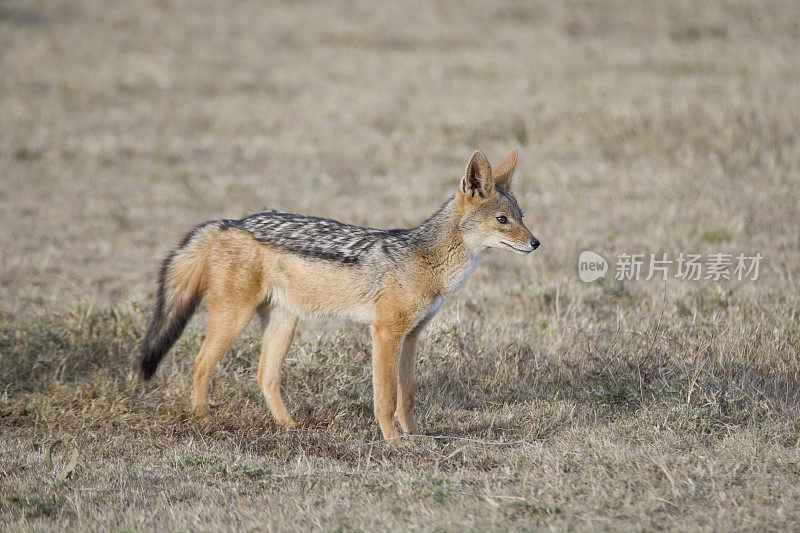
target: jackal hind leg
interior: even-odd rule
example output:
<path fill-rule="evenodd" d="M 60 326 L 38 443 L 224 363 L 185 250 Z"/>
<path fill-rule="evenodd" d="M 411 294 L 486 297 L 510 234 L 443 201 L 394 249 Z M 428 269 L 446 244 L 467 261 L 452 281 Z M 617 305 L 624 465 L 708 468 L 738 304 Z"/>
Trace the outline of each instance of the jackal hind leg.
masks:
<path fill-rule="evenodd" d="M 210 414 L 207 401 L 208 387 L 211 371 L 220 358 L 224 355 L 234 341 L 243 331 L 254 313 L 255 306 L 243 306 L 235 309 L 230 307 L 220 308 L 210 307 L 206 338 L 195 360 L 192 407 L 195 413 L 204 418 L 208 418 Z"/>
<path fill-rule="evenodd" d="M 258 309 L 262 322 L 262 350 L 260 358 L 257 379 L 270 411 L 278 424 L 288 427 L 297 425 L 284 405 L 280 390 L 280 375 L 281 367 L 290 346 L 298 319 L 298 316 L 278 305 L 266 304 Z"/>

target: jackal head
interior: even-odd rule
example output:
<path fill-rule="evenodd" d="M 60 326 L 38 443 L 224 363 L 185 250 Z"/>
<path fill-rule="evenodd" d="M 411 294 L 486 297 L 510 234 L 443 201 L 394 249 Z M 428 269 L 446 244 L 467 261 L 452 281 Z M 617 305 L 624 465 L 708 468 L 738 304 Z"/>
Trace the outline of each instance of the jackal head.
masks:
<path fill-rule="evenodd" d="M 527 254 L 536 249 L 540 243 L 522 221 L 523 215 L 511 190 L 511 182 L 517 159 L 518 152 L 515 148 L 501 166 L 493 171 L 485 155 L 480 151 L 475 151 L 470 158 L 465 173 L 455 197 L 460 216 L 459 226 L 463 233 L 468 246 L 475 249 L 486 248 L 510 249 L 519 253 Z"/>

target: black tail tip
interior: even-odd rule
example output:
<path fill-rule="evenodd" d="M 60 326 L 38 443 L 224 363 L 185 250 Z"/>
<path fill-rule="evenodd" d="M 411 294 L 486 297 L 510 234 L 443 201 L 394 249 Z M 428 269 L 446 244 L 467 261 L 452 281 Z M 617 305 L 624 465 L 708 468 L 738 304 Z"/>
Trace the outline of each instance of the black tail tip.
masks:
<path fill-rule="evenodd" d="M 155 373 L 160 362 L 160 358 L 157 358 L 156 354 L 143 350 L 141 354 L 140 371 L 141 378 L 145 381 L 150 380 Z"/>

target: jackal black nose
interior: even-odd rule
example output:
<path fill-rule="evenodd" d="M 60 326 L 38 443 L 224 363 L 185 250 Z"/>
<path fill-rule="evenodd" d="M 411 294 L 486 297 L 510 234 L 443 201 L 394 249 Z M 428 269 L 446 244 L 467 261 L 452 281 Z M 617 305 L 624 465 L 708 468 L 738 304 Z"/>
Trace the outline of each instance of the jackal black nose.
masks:
<path fill-rule="evenodd" d="M 534 250 L 538 248 L 540 246 L 540 242 L 537 238 L 533 237 L 531 241 L 531 245 Z"/>

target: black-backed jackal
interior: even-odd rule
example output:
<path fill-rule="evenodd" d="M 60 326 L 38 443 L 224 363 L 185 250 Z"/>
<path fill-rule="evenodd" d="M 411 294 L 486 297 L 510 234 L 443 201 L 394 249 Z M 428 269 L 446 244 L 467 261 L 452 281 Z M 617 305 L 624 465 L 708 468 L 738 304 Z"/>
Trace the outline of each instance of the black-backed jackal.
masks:
<path fill-rule="evenodd" d="M 194 228 L 166 258 L 160 271 L 157 301 L 152 321 L 141 348 L 141 369 L 144 379 L 151 378 L 164 355 L 177 340 L 203 297 L 209 308 L 207 335 L 195 362 L 192 406 L 199 415 L 208 417 L 207 390 L 211 370 L 256 313 L 261 318 L 263 342 L 257 378 L 269 408 L 279 425 L 295 425 L 280 396 L 280 367 L 289 348 L 299 316 L 340 315 L 372 326 L 374 412 L 385 439 L 400 436 L 392 420 L 396 414 L 401 430 L 414 435 L 419 431 L 411 415 L 414 402 L 414 369 L 418 336 L 441 306 L 443 299 L 463 284 L 488 248 L 509 249 L 526 255 L 538 247 L 539 242 L 522 222 L 522 213 L 511 191 L 511 180 L 517 158 L 516 149 L 494 172 L 482 151 L 473 152 L 456 193 L 436 213 L 416 228 L 387 230 L 357 227 L 332 220 L 267 210 L 240 220 L 209 221 Z"/>

